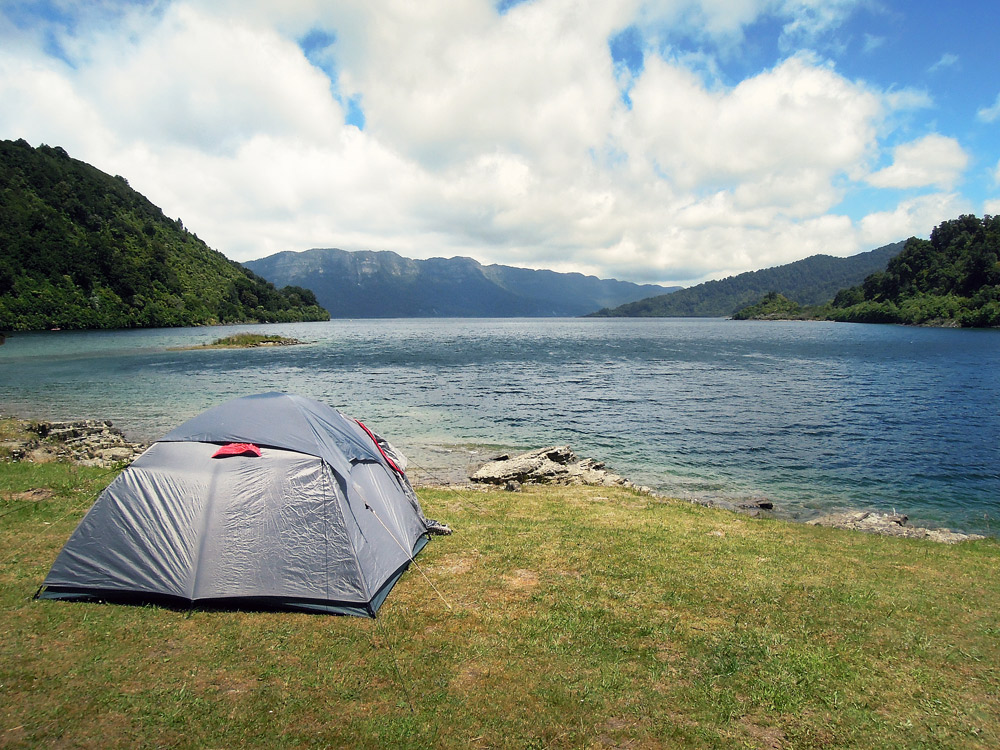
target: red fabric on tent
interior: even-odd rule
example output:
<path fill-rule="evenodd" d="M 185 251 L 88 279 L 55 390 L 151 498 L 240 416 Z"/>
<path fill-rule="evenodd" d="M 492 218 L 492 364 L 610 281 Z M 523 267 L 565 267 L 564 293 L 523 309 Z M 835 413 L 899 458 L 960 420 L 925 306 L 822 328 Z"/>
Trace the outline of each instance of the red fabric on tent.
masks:
<path fill-rule="evenodd" d="M 261 449 L 256 445 L 249 443 L 230 443 L 219 448 L 211 457 L 214 458 L 239 455 L 243 455 L 261 457 Z"/>
<path fill-rule="evenodd" d="M 401 476 L 405 477 L 405 473 L 399 468 L 387 454 L 380 444 L 377 437 L 360 420 L 356 419 L 354 421 L 358 424 L 371 439 L 389 466 Z"/>

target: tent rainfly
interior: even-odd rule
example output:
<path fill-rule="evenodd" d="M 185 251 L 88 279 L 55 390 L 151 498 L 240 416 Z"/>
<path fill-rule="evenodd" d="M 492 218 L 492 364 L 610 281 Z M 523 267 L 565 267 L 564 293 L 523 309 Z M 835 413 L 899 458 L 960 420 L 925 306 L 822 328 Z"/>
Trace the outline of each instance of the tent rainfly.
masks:
<path fill-rule="evenodd" d="M 159 439 L 108 486 L 65 544 L 38 593 L 38 598 L 150 602 L 187 606 L 280 609 L 374 617 L 394 584 L 425 543 L 435 523 L 426 519 L 405 473 L 405 458 L 362 424 L 321 403 L 297 395 L 270 393 L 231 400 L 200 414 Z"/>

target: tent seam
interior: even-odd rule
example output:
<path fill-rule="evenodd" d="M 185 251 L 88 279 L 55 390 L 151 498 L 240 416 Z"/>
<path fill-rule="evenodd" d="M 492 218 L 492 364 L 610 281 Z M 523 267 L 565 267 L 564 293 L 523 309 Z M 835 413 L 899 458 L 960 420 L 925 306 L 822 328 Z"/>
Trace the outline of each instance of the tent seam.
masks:
<path fill-rule="evenodd" d="M 346 538 L 351 549 L 351 559 L 355 568 L 365 596 L 365 607 L 370 606 L 371 599 L 374 595 L 371 591 L 368 580 L 363 571 L 358 553 L 358 549 L 349 533 Z M 347 489 L 345 486 L 343 494 L 343 502 L 341 505 L 341 516 L 346 522 L 345 505 L 350 509 L 351 518 L 363 538 L 367 539 L 362 529 L 355 516 L 353 508 L 350 504 L 347 493 Z M 341 503 L 341 495 L 334 493 L 338 503 Z M 328 465 L 331 474 L 335 474 L 333 468 Z M 350 476 L 344 478 L 345 483 L 350 481 Z"/>
<path fill-rule="evenodd" d="M 201 531 L 199 535 L 199 543 L 196 557 L 193 564 L 194 576 L 190 592 L 189 599 L 192 603 L 197 599 L 198 585 L 201 575 L 201 565 L 204 549 L 208 539 L 208 525 L 215 502 L 217 494 L 216 490 L 218 481 L 219 469 L 215 467 L 212 472 L 207 500 L 203 512 L 201 522 Z"/>

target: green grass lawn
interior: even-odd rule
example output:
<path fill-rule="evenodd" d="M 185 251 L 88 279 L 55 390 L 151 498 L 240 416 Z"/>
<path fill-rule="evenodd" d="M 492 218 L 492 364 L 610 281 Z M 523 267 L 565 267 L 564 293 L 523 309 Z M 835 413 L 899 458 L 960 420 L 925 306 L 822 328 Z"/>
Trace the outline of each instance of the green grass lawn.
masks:
<path fill-rule="evenodd" d="M 741 517 L 721 511 L 604 488 L 537 488 L 520 493 L 420 490 L 426 513 L 453 526 L 455 535 L 435 538 L 392 591 L 377 620 L 285 613 L 199 611 L 31 600 L 67 535 L 113 473 L 58 465 L 0 464 L 0 747 L 408 747 L 997 748 L 1000 738 L 1000 547 L 994 540 L 951 546 Z"/>

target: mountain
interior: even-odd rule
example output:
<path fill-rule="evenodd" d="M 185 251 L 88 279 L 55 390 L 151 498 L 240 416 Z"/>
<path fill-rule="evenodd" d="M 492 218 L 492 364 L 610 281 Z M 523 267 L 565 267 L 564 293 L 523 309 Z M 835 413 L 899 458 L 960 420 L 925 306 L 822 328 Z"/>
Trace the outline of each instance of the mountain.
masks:
<path fill-rule="evenodd" d="M 413 260 L 388 251 L 366 251 L 350 252 L 338 249 L 313 249 L 301 252 L 284 252 L 246 263 L 247 267 L 276 284 L 307 285 L 333 317 L 508 317 L 579 316 L 601 308 L 672 291 L 670 287 L 601 279 L 580 274 L 527 269 L 498 265 L 484 266 L 474 259 L 462 257 Z"/>
<path fill-rule="evenodd" d="M 117 328 L 179 326 L 247 322 L 285 322 L 328 319 L 328 314 L 318 306 L 312 293 L 302 288 L 275 289 L 273 285 L 214 250 L 133 189 L 122 176 L 113 177 L 69 156 L 61 147 L 32 147 L 25 141 L 0 141 L 0 330 L 36 330 L 52 328 Z"/>
<path fill-rule="evenodd" d="M 820 313 L 823 317 L 839 321 L 973 327 L 1000 327 L 1000 216 L 986 216 L 980 219 L 973 215 L 963 215 L 956 219 L 943 222 L 932 230 L 929 240 L 910 238 L 900 253 L 890 260 L 886 269 L 868 276 L 861 284 L 839 292 L 831 305 Z"/>
<path fill-rule="evenodd" d="M 592 315 L 602 317 L 727 317 L 739 310 L 758 301 L 768 292 L 776 292 L 793 301 L 806 305 L 815 305 L 827 302 L 842 288 L 860 283 L 871 273 L 885 269 L 889 259 L 902 249 L 903 243 L 899 242 L 846 258 L 839 258 L 827 255 L 816 255 L 785 265 L 741 274 L 720 280 L 707 282 L 663 296 L 653 297 L 622 305 L 612 309 L 603 309 Z"/>

